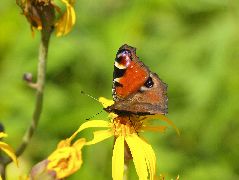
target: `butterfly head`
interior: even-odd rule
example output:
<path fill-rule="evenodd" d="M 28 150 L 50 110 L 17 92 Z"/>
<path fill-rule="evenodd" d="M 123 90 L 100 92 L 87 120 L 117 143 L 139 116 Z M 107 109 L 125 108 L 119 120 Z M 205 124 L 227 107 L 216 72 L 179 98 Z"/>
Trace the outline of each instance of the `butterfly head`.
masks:
<path fill-rule="evenodd" d="M 123 69 L 123 70 L 127 68 L 130 64 L 132 60 L 135 53 L 136 49 L 125 44 L 126 45 L 121 46 L 118 51 L 116 55 L 115 62 L 115 67 L 117 67 L 119 69 Z"/>

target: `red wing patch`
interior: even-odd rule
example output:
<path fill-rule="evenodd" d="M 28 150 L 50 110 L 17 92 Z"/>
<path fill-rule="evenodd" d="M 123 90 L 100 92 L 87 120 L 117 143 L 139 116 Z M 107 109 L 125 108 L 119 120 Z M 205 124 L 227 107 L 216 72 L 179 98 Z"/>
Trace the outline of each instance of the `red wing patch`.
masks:
<path fill-rule="evenodd" d="M 146 69 L 141 68 L 140 64 L 136 62 L 132 61 L 126 70 L 124 74 L 120 79 L 119 77 L 119 83 L 123 86 L 117 86 L 115 89 L 116 95 L 120 97 L 121 98 L 125 98 L 129 96 L 131 94 L 138 91 L 139 90 L 141 86 L 143 86 L 148 77 L 149 76 L 147 71 L 146 70 Z"/>

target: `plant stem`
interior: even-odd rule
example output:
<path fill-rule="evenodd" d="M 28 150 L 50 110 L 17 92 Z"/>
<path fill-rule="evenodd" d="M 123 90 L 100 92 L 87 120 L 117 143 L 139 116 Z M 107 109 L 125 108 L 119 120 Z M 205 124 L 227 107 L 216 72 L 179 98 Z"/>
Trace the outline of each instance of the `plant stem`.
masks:
<path fill-rule="evenodd" d="M 28 144 L 36 129 L 39 121 L 42 110 L 43 98 L 45 82 L 46 70 L 47 58 L 49 39 L 50 41 L 50 33 L 44 33 L 44 31 L 42 31 L 41 41 L 39 51 L 38 73 L 37 78 L 37 84 L 36 95 L 35 108 L 33 114 L 32 121 L 30 126 L 26 132 L 23 138 L 22 144 L 19 147 L 16 152 L 16 155 L 19 156 L 23 153 Z"/>
<path fill-rule="evenodd" d="M 48 49 L 49 42 L 51 34 L 51 30 L 44 30 L 44 28 L 41 32 L 41 39 L 39 51 L 38 66 L 36 89 L 36 96 L 35 105 L 30 126 L 29 127 L 25 133 L 22 142 L 17 149 L 16 154 L 17 157 L 21 155 L 24 151 L 29 143 L 33 135 L 36 130 L 40 117 L 42 111 L 43 99 L 45 82 L 46 72 L 47 59 Z M 0 164 L 0 172 L 3 180 L 5 179 L 5 171 L 6 167 L 12 160 L 8 157 L 7 156 Z"/>

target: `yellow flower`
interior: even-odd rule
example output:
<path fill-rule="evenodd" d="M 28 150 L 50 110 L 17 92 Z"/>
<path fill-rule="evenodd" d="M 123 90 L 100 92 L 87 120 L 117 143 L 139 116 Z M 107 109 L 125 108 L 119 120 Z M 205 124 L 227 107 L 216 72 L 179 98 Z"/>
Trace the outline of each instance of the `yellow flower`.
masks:
<path fill-rule="evenodd" d="M 11 147 L 10 145 L 9 147 L 9 145 L 5 143 L 0 141 L 0 149 L 6 153 L 13 161 L 17 166 L 18 164 L 17 157 L 15 156 L 14 151 Z M 8 135 L 2 132 L 0 132 L 0 139 L 4 137 L 8 137 L 6 136 Z"/>
<path fill-rule="evenodd" d="M 178 133 L 178 130 L 169 119 L 162 115 L 154 115 L 140 116 L 134 115 L 122 116 L 118 116 L 112 113 L 110 113 L 111 122 L 106 121 L 102 120 L 96 120 L 88 121 L 82 124 L 79 128 L 68 140 L 71 140 L 80 132 L 85 129 L 94 127 L 107 128 L 106 130 L 100 130 L 94 132 L 94 138 L 90 141 L 86 142 L 86 145 L 91 145 L 99 142 L 111 137 L 115 137 L 115 142 L 113 151 L 112 164 L 112 176 L 114 180 L 122 180 L 124 172 L 124 160 L 125 142 L 130 150 L 137 173 L 140 179 L 147 179 L 149 171 L 150 179 L 154 179 L 155 174 L 156 160 L 155 154 L 150 144 L 147 143 L 143 138 L 139 136 L 139 133 L 146 131 L 163 132 L 166 128 L 166 126 L 151 126 L 149 121 L 155 119 L 160 119 L 166 122 L 175 128 Z M 100 102 L 102 103 L 104 107 L 112 104 L 114 102 L 103 98 L 99 98 Z"/>
<path fill-rule="evenodd" d="M 70 32 L 70 31 L 75 23 L 76 19 L 75 11 L 73 7 L 74 3 L 74 0 L 61 0 L 61 4 L 62 2 L 66 8 L 66 10 L 62 13 L 61 14 L 61 9 L 55 4 L 54 4 L 53 0 L 16 0 L 17 4 L 22 8 L 23 13 L 29 22 L 31 26 L 32 32 L 34 29 L 41 30 L 45 27 L 46 28 L 50 28 L 54 26 L 56 29 L 56 35 L 59 36 L 65 35 Z M 55 12 L 58 12 L 60 15 L 58 19 L 55 18 Z"/>
<path fill-rule="evenodd" d="M 82 164 L 83 163 L 82 158 L 81 150 L 85 143 L 85 139 L 84 138 L 80 138 L 82 139 L 78 139 L 72 146 L 71 144 L 71 140 L 69 139 L 61 141 L 58 145 L 57 149 L 48 157 L 48 161 L 47 170 L 52 171 L 54 171 L 56 173 L 56 177 L 60 179 L 64 178 L 72 174 L 78 170 L 79 170 Z"/>

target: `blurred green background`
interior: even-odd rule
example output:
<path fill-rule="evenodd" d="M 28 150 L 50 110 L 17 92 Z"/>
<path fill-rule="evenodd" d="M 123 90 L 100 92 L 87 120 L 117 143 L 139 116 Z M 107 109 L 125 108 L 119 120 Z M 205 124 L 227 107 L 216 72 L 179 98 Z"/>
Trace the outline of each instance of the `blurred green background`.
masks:
<path fill-rule="evenodd" d="M 14 165 L 8 168 L 9 179 L 16 179 L 17 171 L 21 174 L 28 173 L 32 165 L 47 157 L 55 148 L 59 140 L 69 136 L 88 118 L 102 110 L 101 104 L 81 94 L 81 90 L 96 97 L 103 96 L 111 99 L 111 89 L 114 57 L 118 49 L 122 44 L 126 43 L 137 48 L 137 53 L 141 60 L 162 78 L 168 85 L 169 109 L 168 117 L 177 125 L 181 132 L 181 136 L 177 136 L 172 127 L 163 134 L 148 133 L 146 137 L 156 151 L 157 161 L 157 173 L 163 173 L 168 178 L 174 178 L 179 174 L 181 180 L 239 179 L 239 123 L 238 119 L 239 107 L 239 2 L 235 0 L 202 0 L 198 1 L 178 0 L 117 0 L 103 0 L 99 1 L 85 0 L 76 0 L 76 6 L 77 22 L 71 33 L 62 38 L 52 37 L 49 52 L 44 108 L 41 120 L 38 129 L 26 151 L 20 159 L 20 171 Z M 0 119 L 9 135 L 6 141 L 16 149 L 30 121 L 35 99 L 35 92 L 22 81 L 23 72 L 32 72 L 35 78 L 36 73 L 39 41 L 39 32 L 32 38 L 29 25 L 14 1 L 2 1 L 0 8 Z M 111 179 L 111 160 L 113 139 L 85 148 L 83 157 L 84 163 L 80 171 L 69 178 L 70 180 L 83 179 L 92 180 L 96 177 L 100 180 Z M 133 164 L 128 179 L 137 179 Z M 94 119 L 107 119 L 107 112 L 94 117 Z M 84 131 L 81 136 L 92 137 Z"/>

